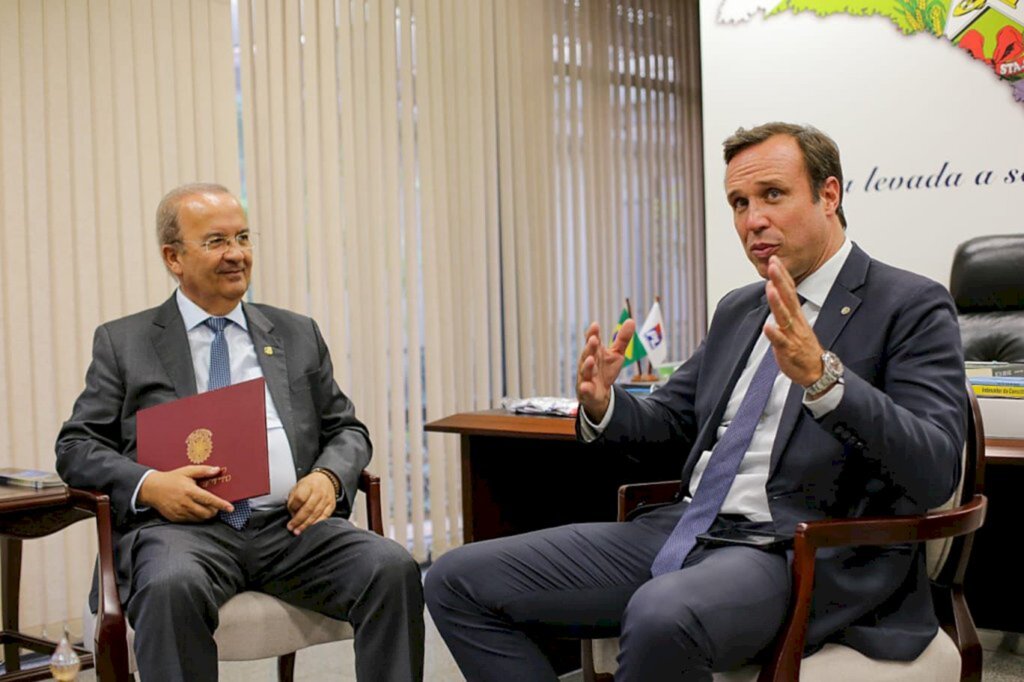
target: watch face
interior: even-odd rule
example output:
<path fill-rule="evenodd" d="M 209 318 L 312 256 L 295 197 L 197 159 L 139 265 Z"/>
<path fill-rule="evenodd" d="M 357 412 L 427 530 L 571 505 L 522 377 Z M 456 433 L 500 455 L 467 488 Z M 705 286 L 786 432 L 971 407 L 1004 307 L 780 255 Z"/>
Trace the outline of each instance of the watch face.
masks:
<path fill-rule="evenodd" d="M 841 375 L 843 371 L 843 367 L 842 363 L 834 353 L 830 352 L 826 352 L 823 356 L 823 361 L 826 371 L 837 376 Z"/>

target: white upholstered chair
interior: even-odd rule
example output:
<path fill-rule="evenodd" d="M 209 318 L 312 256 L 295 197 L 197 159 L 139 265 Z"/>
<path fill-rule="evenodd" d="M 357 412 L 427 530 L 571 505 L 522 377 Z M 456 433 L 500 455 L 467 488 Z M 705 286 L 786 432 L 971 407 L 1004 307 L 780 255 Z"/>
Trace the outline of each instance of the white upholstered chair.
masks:
<path fill-rule="evenodd" d="M 251 660 L 278 657 L 278 677 L 281 682 L 292 682 L 294 674 L 295 651 L 314 645 L 353 638 L 354 631 L 351 624 L 291 605 L 261 592 L 241 592 L 225 603 L 219 610 L 219 625 L 215 634 L 219 660 L 230 661 Z M 97 678 L 102 682 L 132 680 L 136 669 L 133 647 L 134 632 L 127 624 L 118 597 L 113 568 L 113 557 L 109 524 L 99 524 L 99 612 L 93 615 L 86 605 L 84 642 L 94 653 Z M 363 471 L 358 487 L 365 494 L 370 530 L 383 535 L 379 478 Z M 96 495 L 105 508 L 107 497 Z"/>
<path fill-rule="evenodd" d="M 963 582 L 974 532 L 982 525 L 987 503 L 983 493 L 984 469 L 984 430 L 977 402 L 969 386 L 968 434 L 964 452 L 961 484 L 945 506 L 922 516 L 828 520 L 797 524 L 794 540 L 793 595 L 785 626 L 774 646 L 772 655 L 763 666 L 753 665 L 713 675 L 716 682 L 862 682 L 981 682 L 982 658 L 980 642 L 963 594 Z M 911 662 L 875 661 L 846 646 L 831 643 L 807 658 L 802 658 L 814 580 L 814 555 L 817 548 L 858 545 L 883 545 L 910 542 L 927 542 L 928 569 L 940 626 L 936 637 L 917 659 Z M 618 638 L 582 641 L 584 682 L 608 681 L 616 668 Z M 619 489 L 619 520 L 623 520 L 640 505 L 669 501 L 678 489 L 679 480 L 659 483 L 628 485 Z"/>

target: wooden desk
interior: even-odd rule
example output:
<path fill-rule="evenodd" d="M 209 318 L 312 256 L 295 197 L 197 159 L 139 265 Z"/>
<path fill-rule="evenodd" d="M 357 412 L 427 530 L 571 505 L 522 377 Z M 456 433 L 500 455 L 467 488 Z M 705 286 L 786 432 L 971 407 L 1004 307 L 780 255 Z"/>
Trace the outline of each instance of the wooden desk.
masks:
<path fill-rule="evenodd" d="M 986 466 L 1024 466 L 1024 439 L 1006 438 L 986 438 Z"/>
<path fill-rule="evenodd" d="M 661 458 L 649 452 L 641 462 L 624 453 L 576 443 L 573 419 L 514 415 L 499 411 L 455 414 L 426 425 L 426 430 L 461 435 L 463 534 L 465 543 L 575 522 L 615 520 L 618 485 L 628 482 L 678 479 L 682 453 L 667 453 Z M 986 524 L 976 535 L 964 589 L 978 627 L 1024 633 L 1024 590 L 1020 586 L 1019 563 L 1008 558 L 1024 520 L 1024 439 L 986 438 L 986 493 L 990 499 Z"/>
<path fill-rule="evenodd" d="M 429 423 L 424 427 L 427 431 L 458 434 L 461 440 L 463 539 L 467 543 L 577 522 L 616 520 L 618 486 L 624 483 L 678 478 L 680 457 L 645 456 L 641 462 L 630 453 L 599 445 L 586 445 L 576 442 L 573 418 L 523 416 L 496 410 L 457 414 Z M 560 674 L 580 668 L 580 650 L 578 640 L 537 637 L 536 641 Z"/>
<path fill-rule="evenodd" d="M 1024 439 L 986 438 L 985 479 L 984 483 L 989 502 L 985 524 L 975 535 L 970 562 L 965 579 L 965 594 L 977 627 L 1010 632 L 1024 633 L 1024 590 L 1021 586 L 1021 562 L 1012 559 L 1024 520 Z"/>
<path fill-rule="evenodd" d="M 499 410 L 488 411 L 457 414 L 426 424 L 426 431 L 458 434 L 461 439 L 463 538 L 466 543 L 576 522 L 616 520 L 617 488 L 624 483 L 678 478 L 680 457 L 645 456 L 641 460 L 630 453 L 604 446 L 577 443 L 573 418 L 515 415 Z"/>
<path fill-rule="evenodd" d="M 47 654 L 52 652 L 56 646 L 55 642 L 23 634 L 19 630 L 20 578 L 21 574 L 22 541 L 51 534 L 77 521 L 91 517 L 95 514 L 90 510 L 92 499 L 84 500 L 79 492 L 65 487 L 37 490 L 0 485 L 0 566 L 2 573 L 0 584 L 2 599 L 2 629 L 0 639 L 3 645 L 6 673 L 0 676 L 0 681 L 5 682 L 50 679 L 48 665 L 21 671 L 20 649 Z M 76 647 L 83 669 L 93 667 L 93 656 L 84 649 Z M 87 570 L 92 560 L 83 562 L 83 570 Z"/>

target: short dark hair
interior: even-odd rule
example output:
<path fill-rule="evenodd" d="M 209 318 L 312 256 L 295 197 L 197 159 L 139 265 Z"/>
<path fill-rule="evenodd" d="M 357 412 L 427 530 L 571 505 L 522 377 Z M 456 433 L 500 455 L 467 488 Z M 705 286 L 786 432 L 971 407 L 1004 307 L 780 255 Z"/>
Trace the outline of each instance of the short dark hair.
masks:
<path fill-rule="evenodd" d="M 839 201 L 837 209 L 837 215 L 844 229 L 847 223 L 842 205 L 843 195 L 843 175 L 838 146 L 828 135 L 814 127 L 781 122 L 771 122 L 749 129 L 740 128 L 723 142 L 724 158 L 727 165 L 737 154 L 748 148 L 762 143 L 776 135 L 787 135 L 796 140 L 801 151 L 814 199 L 817 203 L 826 180 L 830 177 L 836 177 L 839 185 Z"/>
<path fill-rule="evenodd" d="M 178 217 L 181 201 L 187 197 L 202 194 L 232 194 L 224 185 L 212 183 L 189 183 L 171 190 L 162 198 L 157 208 L 156 221 L 158 243 L 162 246 L 178 242 L 181 237 L 180 227 Z"/>

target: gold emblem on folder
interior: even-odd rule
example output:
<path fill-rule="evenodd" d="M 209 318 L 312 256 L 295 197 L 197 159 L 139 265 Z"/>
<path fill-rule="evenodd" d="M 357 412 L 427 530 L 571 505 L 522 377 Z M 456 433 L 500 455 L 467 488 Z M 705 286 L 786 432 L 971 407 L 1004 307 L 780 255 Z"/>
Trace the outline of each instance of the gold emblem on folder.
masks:
<path fill-rule="evenodd" d="M 269 346 L 264 346 L 263 351 L 265 355 L 269 356 L 273 355 L 273 351 L 274 352 L 272 347 L 268 345 Z"/>
<path fill-rule="evenodd" d="M 213 447 L 212 437 L 213 433 L 209 429 L 201 428 L 195 430 L 190 433 L 186 440 L 187 450 L 187 458 L 194 464 L 200 464 L 207 460 L 212 453 Z"/>

